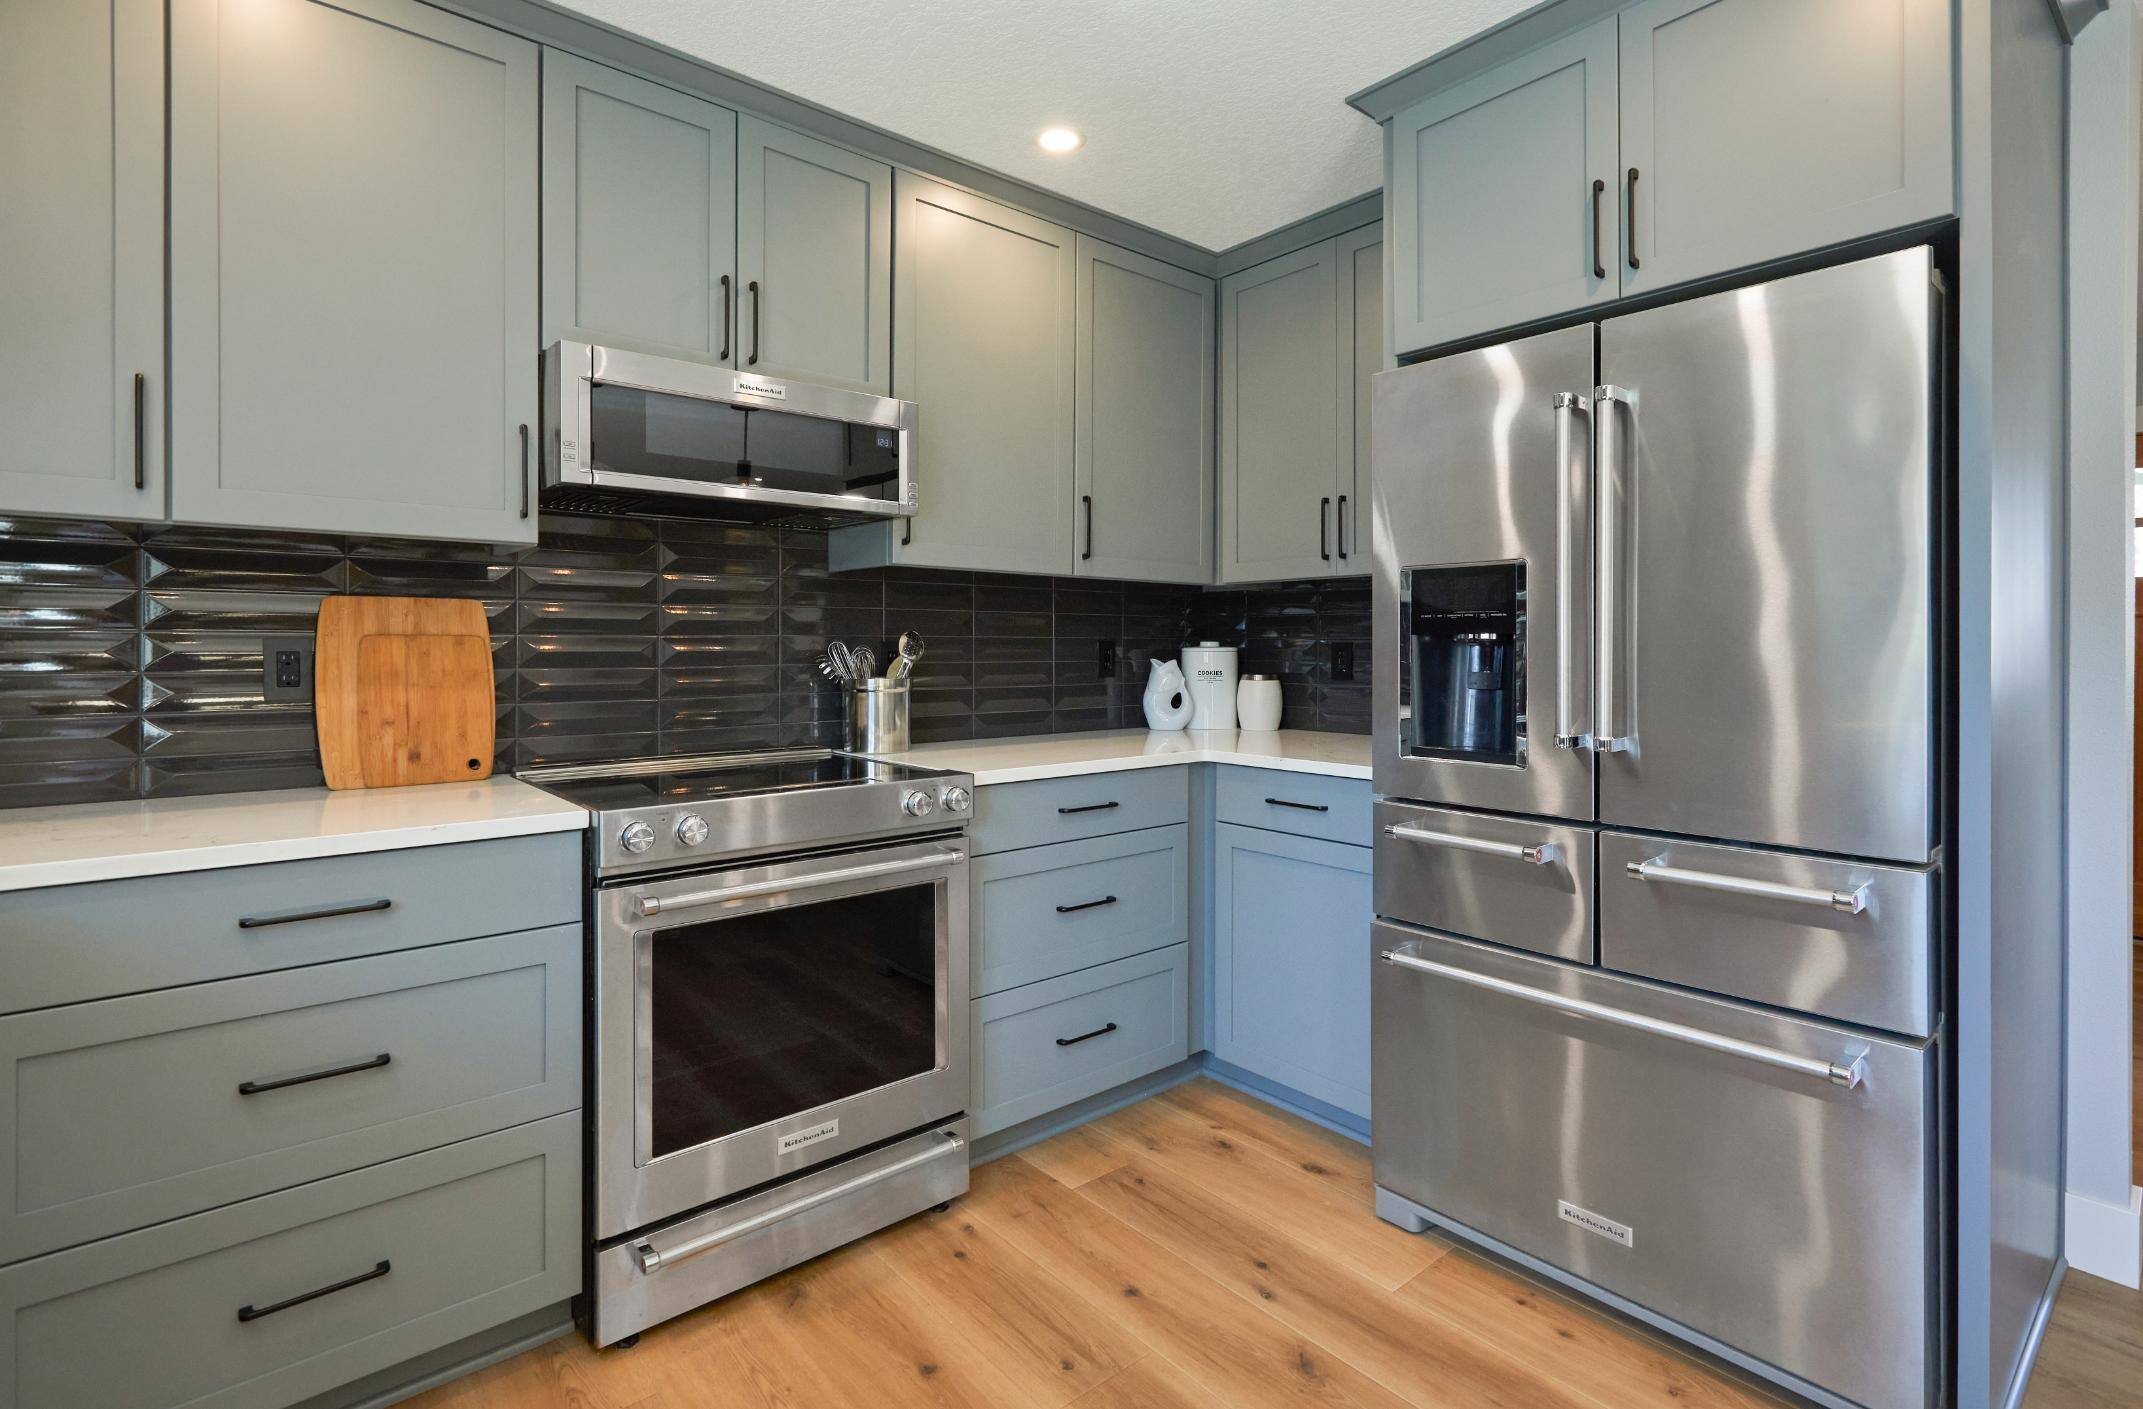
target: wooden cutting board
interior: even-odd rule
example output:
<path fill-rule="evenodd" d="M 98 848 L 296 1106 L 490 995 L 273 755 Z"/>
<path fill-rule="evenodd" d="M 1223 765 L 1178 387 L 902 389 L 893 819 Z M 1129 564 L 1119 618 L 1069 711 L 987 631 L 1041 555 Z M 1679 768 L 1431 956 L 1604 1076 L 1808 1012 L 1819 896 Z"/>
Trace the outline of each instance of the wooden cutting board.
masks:
<path fill-rule="evenodd" d="M 449 599 L 340 596 L 323 600 L 316 633 L 315 714 L 323 769 L 330 789 L 372 788 L 488 778 L 492 773 L 495 746 L 496 704 L 488 625 L 481 603 Z"/>

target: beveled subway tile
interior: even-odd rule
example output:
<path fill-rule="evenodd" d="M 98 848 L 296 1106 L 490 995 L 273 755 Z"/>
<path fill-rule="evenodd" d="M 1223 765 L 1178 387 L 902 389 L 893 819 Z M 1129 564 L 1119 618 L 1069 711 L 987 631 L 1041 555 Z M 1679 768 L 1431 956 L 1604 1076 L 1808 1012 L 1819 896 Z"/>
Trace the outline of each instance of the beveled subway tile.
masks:
<path fill-rule="evenodd" d="M 550 670 L 592 669 L 629 669 L 654 666 L 660 660 L 658 639 L 652 635 L 574 634 L 523 634 L 517 637 L 517 661 L 521 667 Z"/>
<path fill-rule="evenodd" d="M 137 542 L 142 534 L 139 526 L 94 520 L 58 519 L 0 514 L 0 539 L 77 540 L 122 544 Z"/>
<path fill-rule="evenodd" d="M 990 713 L 978 712 L 974 719 L 973 738 L 1011 738 L 1035 735 L 1044 735 L 1054 732 L 1053 714 L 1047 710 L 1026 712 Z"/>
<path fill-rule="evenodd" d="M 1039 687 L 1046 690 L 1055 681 L 1055 665 L 1046 659 L 1038 661 L 982 661 L 973 666 L 974 684 L 979 688 L 1032 689 Z"/>
<path fill-rule="evenodd" d="M 143 622 L 152 632 L 211 631 L 228 633 L 311 634 L 316 626 L 320 602 L 325 593 L 215 591 L 211 590 L 178 590 L 143 592 Z"/>
<path fill-rule="evenodd" d="M 938 717 L 924 717 L 911 719 L 911 740 L 916 744 L 959 741 L 976 737 L 976 717 L 965 713 Z"/>
<path fill-rule="evenodd" d="M 779 614 L 782 635 L 794 637 L 816 637 L 822 642 L 828 639 L 845 639 L 850 645 L 871 644 L 876 649 L 885 632 L 885 615 L 877 610 L 861 608 L 806 606 L 783 606 Z"/>
<path fill-rule="evenodd" d="M 770 597 L 766 601 L 719 604 L 689 605 L 676 602 L 665 603 L 658 612 L 661 634 L 667 639 L 741 635 L 762 636 L 773 634 L 787 616 Z"/>
<path fill-rule="evenodd" d="M 654 602 L 626 603 L 583 601 L 546 601 L 522 600 L 517 611 L 520 634 L 591 634 L 612 635 L 643 634 L 651 638 L 657 634 L 661 617 L 659 608 Z"/>
<path fill-rule="evenodd" d="M 519 570 L 519 592 L 526 599 L 636 603 L 657 601 L 660 595 L 658 575 L 652 568 L 638 569 L 554 565 L 534 566 L 523 565 Z"/>
<path fill-rule="evenodd" d="M 867 576 L 837 575 L 832 576 L 785 574 L 779 581 L 779 598 L 783 605 L 855 608 L 877 611 L 883 608 L 884 583 Z"/>
<path fill-rule="evenodd" d="M 154 710 L 142 723 L 142 750 L 153 758 L 219 756 L 235 754 L 301 753 L 318 748 L 311 706 L 303 704 L 268 704 L 261 701 L 257 683 L 250 698 L 227 696 L 228 702 L 210 697 L 183 708 L 165 707 Z"/>
<path fill-rule="evenodd" d="M 582 702 L 621 699 L 652 699 L 658 694 L 658 672 L 652 668 L 632 669 L 565 669 L 521 670 L 513 673 L 514 699 L 524 705 L 538 705 L 556 701 Z"/>
<path fill-rule="evenodd" d="M 95 760 L 113 762 L 133 757 L 139 750 L 140 724 L 132 715 L 108 717 L 0 719 L 0 766 L 23 766 L 45 761 Z"/>
<path fill-rule="evenodd" d="M 782 531 L 761 525 L 727 524 L 712 520 L 670 518 L 656 521 L 657 536 L 667 552 L 677 555 L 774 564 L 780 557 Z M 824 539 L 821 533 L 819 550 L 822 561 L 824 553 Z"/>
<path fill-rule="evenodd" d="M 131 542 L 98 538 L 40 540 L 0 537 L 0 592 L 23 587 L 110 589 L 131 589 L 138 584 L 142 554 Z"/>
<path fill-rule="evenodd" d="M 96 674 L 133 670 L 140 662 L 139 636 L 131 631 L 43 631 L 11 636 L 0 635 L 0 688 L 7 688 L 10 682 L 26 683 L 83 673 Z"/>
<path fill-rule="evenodd" d="M 887 611 L 913 612 L 922 611 L 968 614 L 974 610 L 978 595 L 972 581 L 921 579 L 903 573 L 890 576 L 885 583 L 884 600 Z"/>
<path fill-rule="evenodd" d="M 623 699 L 597 702 L 522 702 L 515 714 L 515 735 L 523 741 L 560 737 L 652 733 L 657 729 L 657 704 L 651 699 Z"/>
<path fill-rule="evenodd" d="M 262 790 L 323 787 L 325 781 L 316 755 L 300 752 L 244 755 L 189 757 L 152 757 L 144 763 L 144 796 L 156 797 L 220 794 Z"/>
<path fill-rule="evenodd" d="M 347 589 L 348 565 L 339 555 L 329 556 L 217 548 L 209 549 L 160 542 L 141 558 L 142 579 L 147 586 L 162 591 L 216 590 L 261 593 L 338 593 Z"/>
<path fill-rule="evenodd" d="M 348 590 L 355 594 L 474 598 L 500 603 L 511 603 L 517 591 L 516 567 L 506 558 L 432 559 L 391 557 L 353 558 L 348 565 Z"/>
<path fill-rule="evenodd" d="M 975 692 L 971 690 L 912 690 L 910 697 L 911 720 L 937 719 L 955 715 L 964 716 L 973 714 L 975 705 Z"/>
<path fill-rule="evenodd" d="M 250 553 L 283 553 L 323 556 L 341 556 L 346 550 L 346 541 L 337 535 L 286 531 L 183 525 L 148 525 L 143 528 L 139 538 L 154 552 L 160 553 L 166 549 L 225 549 Z"/>
<path fill-rule="evenodd" d="M 123 759 L 48 761 L 15 764 L 0 762 L 0 808 L 55 806 L 80 803 L 129 800 L 139 795 L 139 763 L 130 755 Z"/>
<path fill-rule="evenodd" d="M 687 566 L 674 566 L 664 571 L 659 578 L 661 600 L 666 604 L 686 605 L 753 604 L 777 605 L 781 599 L 779 577 L 773 574 L 715 570 L 716 564 Z"/>
<path fill-rule="evenodd" d="M 1125 598 L 1123 584 L 1093 579 L 1057 578 L 1052 580 L 1053 610 L 1059 614 L 1098 614 L 1121 615 Z"/>
<path fill-rule="evenodd" d="M 974 633 L 974 614 L 966 611 L 930 610 L 894 607 L 889 603 L 884 613 L 885 628 L 888 634 L 896 637 L 900 632 L 913 631 L 922 636 L 927 643 L 970 639 Z"/>
<path fill-rule="evenodd" d="M 0 729 L 7 721 L 135 714 L 140 709 L 142 689 L 140 678 L 131 672 L 120 674 L 76 672 L 59 675 L 22 677 L 10 676 L 0 664 Z"/>
<path fill-rule="evenodd" d="M 1120 727 L 1120 714 L 1109 708 L 1076 708 L 1068 709 L 1060 707 L 1053 713 L 1053 731 L 1059 733 L 1092 732 Z"/>
<path fill-rule="evenodd" d="M 0 633 L 101 630 L 138 626 L 142 609 L 141 596 L 131 589 L 92 589 L 25 587 L 0 587 Z"/>
<path fill-rule="evenodd" d="M 978 640 L 1048 640 L 1053 634 L 1054 625 L 1052 615 L 1046 612 L 1020 611 L 1006 612 L 984 609 L 974 613 L 973 632 Z"/>
<path fill-rule="evenodd" d="M 975 579 L 975 606 L 978 611 L 1050 613 L 1053 609 L 1053 594 L 1047 581 L 1031 577 L 1002 574 L 976 574 Z"/>
<path fill-rule="evenodd" d="M 830 740 L 797 740 L 778 724 L 767 723 L 745 726 L 667 731 L 662 735 L 659 752 L 668 756 L 739 752 L 786 746 L 799 746 L 815 742 L 829 747 L 838 746 L 841 741 L 838 737 Z"/>
<path fill-rule="evenodd" d="M 1043 685 L 1027 688 L 995 687 L 978 688 L 974 693 L 975 713 L 980 714 L 1015 712 L 1043 713 L 1054 707 L 1051 687 Z"/>
<path fill-rule="evenodd" d="M 664 557 L 653 527 L 627 519 L 573 519 L 569 531 L 553 531 L 553 516 L 545 515 L 542 538 L 535 547 L 522 550 L 517 559 L 522 568 L 556 567 L 651 572 L 659 571 Z"/>
<path fill-rule="evenodd" d="M 575 735 L 559 733 L 522 734 L 515 740 L 515 767 L 526 768 L 552 764 L 625 760 L 654 754 L 658 751 L 659 737 L 652 731 L 641 733 L 602 733 Z"/>
<path fill-rule="evenodd" d="M 673 708 L 665 703 L 659 728 L 666 740 L 675 732 L 716 729 L 753 728 L 770 728 L 781 722 L 779 696 L 768 694 L 753 696 L 736 695 L 717 700 L 695 701 Z"/>

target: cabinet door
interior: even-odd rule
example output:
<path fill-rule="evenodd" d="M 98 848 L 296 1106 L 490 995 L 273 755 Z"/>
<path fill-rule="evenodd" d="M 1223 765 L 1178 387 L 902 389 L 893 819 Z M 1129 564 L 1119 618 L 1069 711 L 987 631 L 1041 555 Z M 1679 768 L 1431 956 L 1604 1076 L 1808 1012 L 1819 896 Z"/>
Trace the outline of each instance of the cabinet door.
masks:
<path fill-rule="evenodd" d="M 956 568 L 1070 575 L 1073 565 L 1074 244 L 1070 230 L 903 171 L 895 179 L 897 226 L 895 396 L 920 403 L 917 449 L 920 512 L 891 531 L 894 562 Z"/>
<path fill-rule="evenodd" d="M 736 339 L 736 202 L 737 116 L 727 109 L 555 50 L 543 53 L 543 346 L 564 338 L 733 364 Z"/>
<path fill-rule="evenodd" d="M 1370 1114 L 1370 1009 L 1372 946 L 1371 849 L 1223 824 L 1215 828 L 1214 1053 L 1226 1061 L 1364 1118 Z"/>
<path fill-rule="evenodd" d="M 1953 209 L 1949 5 L 1946 0 L 1645 0 L 1620 14 L 1621 191 L 1627 203 L 1634 183 L 1634 240 L 1623 253 L 1622 292 L 1645 291 L 1947 215 Z"/>
<path fill-rule="evenodd" d="M 1438 94 L 1394 116 L 1389 128 L 1394 352 L 1410 352 L 1615 298 L 1620 291 L 1616 275 L 1616 28 L 1610 17 Z"/>
<path fill-rule="evenodd" d="M 1335 566 L 1331 538 L 1337 486 L 1338 387 L 1334 363 L 1337 274 L 1336 242 L 1328 240 L 1230 276 L 1221 283 L 1220 580 L 1251 581 L 1329 576 Z"/>
<path fill-rule="evenodd" d="M 885 395 L 891 384 L 891 259 L 893 184 L 890 166 L 746 115 L 739 120 L 737 148 L 738 366 L 777 377 L 791 377 Z"/>
<path fill-rule="evenodd" d="M 0 289 L 0 425 L 0 512 L 156 520 L 165 512 L 163 437 L 163 6 L 160 0 L 20 0 L 0 8 L 0 129 L 11 135 L 0 146 L 0 197 L 0 250 L 7 253 Z"/>
<path fill-rule="evenodd" d="M 1212 280 L 1082 235 L 1077 238 L 1076 477 L 1080 511 L 1078 573 L 1116 579 L 1204 584 L 1212 580 L 1214 320 L 1215 292 Z"/>
<path fill-rule="evenodd" d="M 532 542 L 536 393 L 537 46 L 411 0 L 197 0 L 175 7 L 171 20 L 171 310 L 173 515 L 182 521 L 496 542 Z"/>
<path fill-rule="evenodd" d="M 1340 403 L 1337 418 L 1338 446 L 1338 480 L 1334 519 L 1334 569 L 1339 576 L 1370 572 L 1370 556 L 1363 528 L 1369 523 L 1370 453 L 1370 403 L 1373 377 L 1387 366 L 1384 334 L 1384 284 L 1382 224 L 1376 224 L 1339 236 L 1336 242 L 1338 290 L 1335 354 Z"/>

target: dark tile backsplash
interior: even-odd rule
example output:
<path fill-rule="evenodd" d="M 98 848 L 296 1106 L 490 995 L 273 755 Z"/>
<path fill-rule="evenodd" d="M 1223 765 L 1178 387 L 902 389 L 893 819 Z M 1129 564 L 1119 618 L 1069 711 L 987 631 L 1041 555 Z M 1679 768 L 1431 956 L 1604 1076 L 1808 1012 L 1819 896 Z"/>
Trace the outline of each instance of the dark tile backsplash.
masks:
<path fill-rule="evenodd" d="M 537 547 L 509 549 L 312 535 L 0 518 L 0 807 L 319 785 L 311 705 L 263 700 L 263 637 L 310 634 L 321 596 L 339 592 L 468 597 L 483 602 L 491 624 L 499 703 L 499 772 L 540 763 L 841 741 L 843 705 L 814 669 L 828 638 L 872 645 L 883 661 L 901 630 L 919 631 L 928 643 L 911 706 L 917 742 L 1141 726 L 1147 661 L 1203 639 L 1244 646 L 1241 669 L 1282 678 L 1286 727 L 1368 731 L 1369 597 L 1366 579 L 1226 590 L 910 569 L 829 573 L 824 534 L 666 519 L 544 515 Z M 1354 680 L 1331 680 L 1331 645 L 1353 646 Z M 1099 675 L 1101 642 L 1117 643 L 1116 678 Z"/>

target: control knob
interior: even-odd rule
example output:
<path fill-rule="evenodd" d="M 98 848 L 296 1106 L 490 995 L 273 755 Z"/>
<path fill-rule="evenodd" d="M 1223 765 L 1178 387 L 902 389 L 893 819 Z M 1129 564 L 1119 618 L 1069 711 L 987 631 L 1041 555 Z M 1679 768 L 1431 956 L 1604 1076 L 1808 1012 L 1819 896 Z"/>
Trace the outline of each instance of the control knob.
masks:
<path fill-rule="evenodd" d="M 637 855 L 648 851 L 655 843 L 656 835 L 652 826 L 644 821 L 635 821 L 628 824 L 620 834 L 619 841 L 622 848 L 629 854 Z"/>
<path fill-rule="evenodd" d="M 929 795 L 918 790 L 907 792 L 902 801 L 902 811 L 912 817 L 927 817 L 935 810 L 935 804 Z"/>
<path fill-rule="evenodd" d="M 703 817 L 694 813 L 687 813 L 678 820 L 675 829 L 675 836 L 678 843 L 686 847 L 694 847 L 703 843 L 709 834 L 709 826 Z"/>
<path fill-rule="evenodd" d="M 971 794 L 968 788 L 961 786 L 954 786 L 946 789 L 942 796 L 942 804 L 948 813 L 963 813 L 969 810 L 971 803 Z"/>

